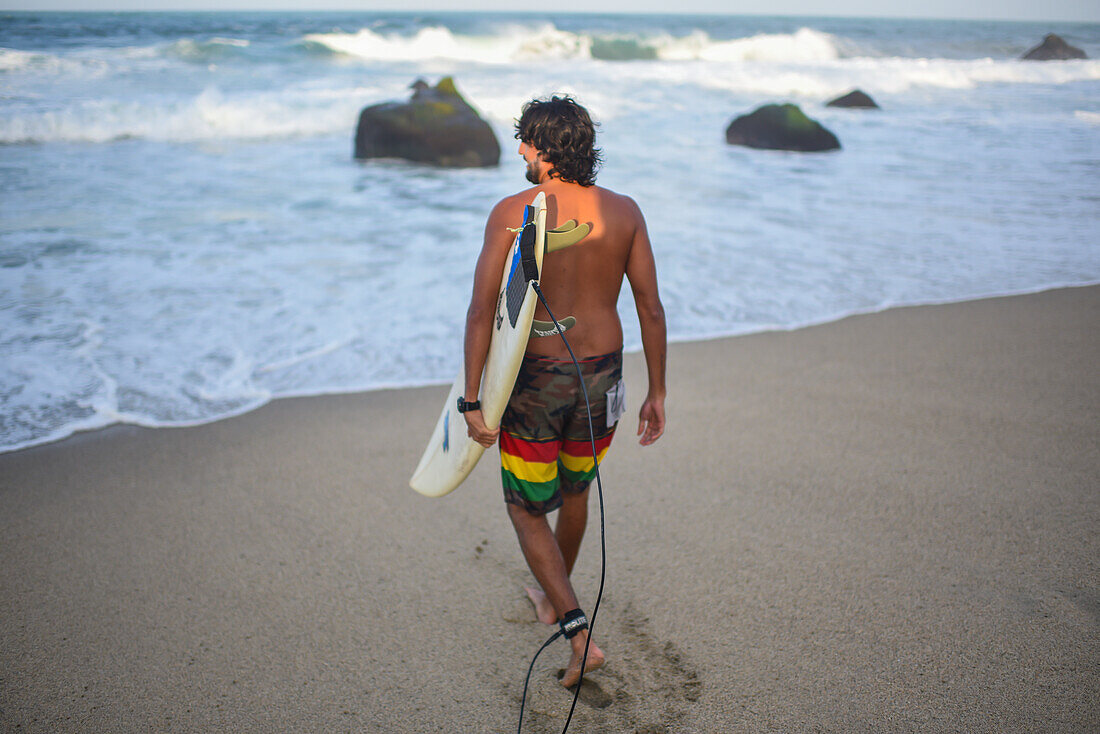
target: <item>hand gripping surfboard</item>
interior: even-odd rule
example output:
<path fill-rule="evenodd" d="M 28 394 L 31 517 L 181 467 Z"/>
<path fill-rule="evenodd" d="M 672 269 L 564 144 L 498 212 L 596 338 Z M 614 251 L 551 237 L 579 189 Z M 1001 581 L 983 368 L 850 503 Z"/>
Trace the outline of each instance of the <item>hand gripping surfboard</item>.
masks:
<path fill-rule="evenodd" d="M 537 335 L 554 330 L 553 324 L 535 323 L 533 317 L 537 300 L 531 283 L 539 280 L 544 254 L 575 244 L 588 235 L 588 224 L 578 225 L 572 220 L 550 231 L 545 228 L 546 213 L 545 196 L 541 191 L 525 209 L 524 221 L 514 240 L 502 274 L 489 349 L 482 377 L 479 398 L 485 423 L 490 429 L 498 426 L 512 391 L 529 338 L 535 329 Z M 432 497 L 442 496 L 454 490 L 471 472 L 485 449 L 467 436 L 465 421 L 457 409 L 458 399 L 465 390 L 465 371 L 461 369 L 453 384 L 424 453 L 410 481 L 410 486 L 419 493 Z"/>

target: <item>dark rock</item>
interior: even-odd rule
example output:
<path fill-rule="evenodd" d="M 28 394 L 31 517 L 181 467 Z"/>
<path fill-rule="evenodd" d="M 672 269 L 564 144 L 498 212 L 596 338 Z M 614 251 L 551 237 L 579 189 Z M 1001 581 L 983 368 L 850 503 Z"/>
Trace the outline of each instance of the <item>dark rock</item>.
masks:
<path fill-rule="evenodd" d="M 368 107 L 361 111 L 355 141 L 355 159 L 383 158 L 397 158 L 445 167 L 482 167 L 499 165 L 500 146 L 491 128 L 460 95 L 451 77 L 445 77 L 433 88 L 420 79 L 412 85 L 413 93 L 408 103 L 390 102 Z"/>
<path fill-rule="evenodd" d="M 815 121 L 809 118 L 795 104 L 769 104 L 761 107 L 748 115 L 738 117 L 731 122 L 726 131 L 726 143 L 756 148 L 786 150 L 808 152 L 833 150 L 841 147 L 835 135 Z"/>
<path fill-rule="evenodd" d="M 1082 50 L 1070 45 L 1063 39 L 1055 34 L 1048 34 L 1041 44 L 1031 49 L 1020 58 L 1027 60 L 1053 60 L 1086 59 L 1086 55 Z"/>
<path fill-rule="evenodd" d="M 833 100 L 827 103 L 827 106 L 834 107 L 849 108 L 872 109 L 879 109 L 879 106 L 866 94 L 860 90 L 856 89 L 849 93 Z"/>

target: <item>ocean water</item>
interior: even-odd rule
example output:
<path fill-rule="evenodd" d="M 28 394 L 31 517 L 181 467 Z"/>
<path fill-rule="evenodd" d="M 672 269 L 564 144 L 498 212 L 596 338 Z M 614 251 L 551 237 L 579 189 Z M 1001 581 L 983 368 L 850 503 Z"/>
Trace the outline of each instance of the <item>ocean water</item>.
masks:
<path fill-rule="evenodd" d="M 276 397 L 450 381 L 460 364 L 464 315 L 485 216 L 495 200 L 526 186 L 510 128 L 524 100 L 558 91 L 574 94 L 597 118 L 606 161 L 598 182 L 634 196 L 648 218 L 672 340 L 683 340 L 799 326 L 896 305 L 950 301 L 1100 281 L 1100 60 L 1031 63 L 1015 60 L 1051 30 L 1100 58 L 1100 25 L 750 17 L 350 13 L 10 13 L 0 15 L 0 450 L 13 450 L 118 422 L 155 426 L 193 425 L 248 411 Z M 440 170 L 393 161 L 355 162 L 350 154 L 359 109 L 405 96 L 418 76 L 432 82 L 453 74 L 461 91 L 493 126 L 505 152 L 499 169 Z M 794 102 L 839 135 L 844 150 L 827 154 L 791 154 L 726 146 L 723 132 L 732 118 L 766 102 Z M 827 109 L 824 102 L 857 87 L 873 95 L 882 112 Z M 629 349 L 640 346 L 628 289 L 620 303 Z"/>

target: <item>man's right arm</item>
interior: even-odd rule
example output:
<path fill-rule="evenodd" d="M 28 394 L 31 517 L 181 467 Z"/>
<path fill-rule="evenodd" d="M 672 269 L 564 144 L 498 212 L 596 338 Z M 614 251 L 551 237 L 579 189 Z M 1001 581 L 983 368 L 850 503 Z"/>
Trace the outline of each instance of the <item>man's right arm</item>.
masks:
<path fill-rule="evenodd" d="M 467 314 L 464 343 L 464 358 L 466 381 L 464 398 L 471 401 L 479 399 L 480 383 L 491 339 L 493 318 L 504 264 L 514 237 L 507 228 L 509 208 L 505 200 L 495 206 L 487 221 L 482 250 L 475 269 L 473 290 Z M 500 429 L 490 429 L 485 425 L 481 410 L 464 412 L 469 437 L 488 448 L 496 439 Z"/>
<path fill-rule="evenodd" d="M 648 375 L 648 392 L 639 412 L 638 434 L 642 445 L 650 445 L 663 434 L 665 426 L 664 404 L 666 393 L 665 376 L 667 344 L 665 315 L 658 291 L 655 261 L 644 218 L 636 203 L 628 199 L 629 205 L 634 213 L 636 224 L 633 240 L 627 261 L 626 272 L 633 294 L 639 319 L 643 347 Z"/>

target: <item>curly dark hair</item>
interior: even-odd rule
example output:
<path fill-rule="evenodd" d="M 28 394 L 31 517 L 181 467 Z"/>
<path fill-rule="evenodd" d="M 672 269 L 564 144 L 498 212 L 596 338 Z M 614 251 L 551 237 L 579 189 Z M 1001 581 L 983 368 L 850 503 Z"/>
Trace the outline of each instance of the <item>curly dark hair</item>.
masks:
<path fill-rule="evenodd" d="M 551 175 L 564 181 L 586 186 L 594 185 L 597 171 L 601 161 L 601 151 L 594 147 L 596 126 L 586 109 L 569 96 L 553 96 L 548 99 L 534 99 L 525 104 L 520 118 L 515 125 L 515 138 L 532 146 L 541 153 L 544 160 L 554 165 Z"/>

